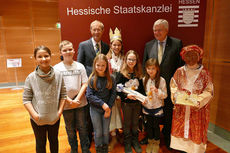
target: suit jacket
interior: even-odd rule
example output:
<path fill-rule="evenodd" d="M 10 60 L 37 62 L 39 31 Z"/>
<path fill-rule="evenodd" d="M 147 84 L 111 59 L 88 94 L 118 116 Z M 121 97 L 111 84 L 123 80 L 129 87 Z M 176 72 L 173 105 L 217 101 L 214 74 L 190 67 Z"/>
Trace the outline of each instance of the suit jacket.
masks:
<path fill-rule="evenodd" d="M 166 42 L 165 50 L 164 51 L 161 64 L 160 65 L 160 74 L 166 81 L 168 95 L 167 100 L 171 101 L 170 98 L 170 89 L 169 87 L 170 81 L 174 74 L 177 69 L 178 68 L 184 64 L 180 56 L 180 52 L 182 48 L 182 41 L 178 39 L 171 37 L 168 36 Z M 149 58 L 153 58 L 158 59 L 158 41 L 155 39 L 146 43 L 144 53 L 143 61 L 143 65 L 145 65 L 145 63 Z"/>
<path fill-rule="evenodd" d="M 87 74 L 88 78 L 89 76 L 90 75 L 92 71 L 93 61 L 96 55 L 96 52 L 95 52 L 92 40 L 92 38 L 91 38 L 88 40 L 84 41 L 79 44 L 77 56 L 77 61 L 81 63 L 85 66 Z M 109 50 L 109 46 L 105 43 L 101 41 L 101 53 L 106 55 Z"/>

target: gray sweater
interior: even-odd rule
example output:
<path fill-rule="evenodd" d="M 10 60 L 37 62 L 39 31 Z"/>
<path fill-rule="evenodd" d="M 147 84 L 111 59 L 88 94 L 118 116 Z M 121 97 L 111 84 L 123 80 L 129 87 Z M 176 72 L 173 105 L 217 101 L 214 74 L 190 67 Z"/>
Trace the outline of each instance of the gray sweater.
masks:
<path fill-rule="evenodd" d="M 39 125 L 47 125 L 45 124 L 51 125 L 55 124 L 59 119 L 58 112 L 60 100 L 66 98 L 66 91 L 64 83 L 62 76 L 60 72 L 56 71 L 51 67 L 51 71 L 47 74 L 45 74 L 37 67 L 35 71 L 29 74 L 25 81 L 24 91 L 23 96 L 23 104 L 32 103 L 32 105 L 34 109 L 39 115 L 39 121 L 34 121 Z M 33 119 L 32 116 L 31 119 Z"/>

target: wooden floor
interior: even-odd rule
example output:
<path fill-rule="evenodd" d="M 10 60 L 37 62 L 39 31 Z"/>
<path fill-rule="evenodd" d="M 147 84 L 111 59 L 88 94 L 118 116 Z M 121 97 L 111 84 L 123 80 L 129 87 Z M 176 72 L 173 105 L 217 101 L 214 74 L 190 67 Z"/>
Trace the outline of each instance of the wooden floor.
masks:
<path fill-rule="evenodd" d="M 32 129 L 29 120 L 29 114 L 25 109 L 22 103 L 22 94 L 23 90 L 0 89 L 0 153 L 35 153 L 35 141 Z M 62 117 L 59 132 L 59 153 L 70 153 L 70 148 L 68 144 L 67 137 L 65 130 L 63 118 Z M 206 153 L 227 153 L 210 142 L 209 141 Z M 121 144 L 117 144 L 112 153 L 124 153 L 124 148 Z M 168 152 L 176 153 L 180 153 L 177 151 L 168 151 L 161 141 L 160 153 L 170 153 Z M 92 153 L 96 153 L 95 152 L 94 144 L 93 143 L 90 149 Z M 145 150 L 146 146 L 144 144 L 141 149 Z M 47 152 L 49 153 L 48 144 L 47 146 Z"/>

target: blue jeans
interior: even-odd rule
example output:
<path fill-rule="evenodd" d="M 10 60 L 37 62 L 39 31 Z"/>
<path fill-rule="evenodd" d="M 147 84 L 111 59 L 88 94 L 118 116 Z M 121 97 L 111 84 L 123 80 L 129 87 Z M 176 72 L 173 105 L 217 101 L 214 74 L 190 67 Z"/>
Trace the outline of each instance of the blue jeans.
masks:
<path fill-rule="evenodd" d="M 40 126 L 35 123 L 32 119 L 30 119 L 33 130 L 35 135 L 36 141 L 36 153 L 46 153 L 46 149 L 47 135 L 50 145 L 50 152 L 53 153 L 58 153 L 58 133 L 60 122 L 60 120 L 59 120 L 53 125 L 44 125 Z"/>
<path fill-rule="evenodd" d="M 77 131 L 79 131 L 80 142 L 82 150 L 82 153 L 89 153 L 89 142 L 87 125 L 86 114 L 86 108 L 84 105 L 84 107 L 67 110 L 64 110 L 63 113 L 65 124 L 66 131 L 68 136 L 68 141 L 71 147 L 71 153 L 77 153 L 78 151 L 78 144 L 77 135 Z"/>
<path fill-rule="evenodd" d="M 111 118 L 111 114 L 109 118 L 104 118 L 104 112 L 99 111 L 95 108 L 92 106 L 90 106 L 90 114 L 94 130 L 94 135 L 95 145 L 96 147 L 106 144 L 108 145 L 109 143 L 109 127 Z"/>

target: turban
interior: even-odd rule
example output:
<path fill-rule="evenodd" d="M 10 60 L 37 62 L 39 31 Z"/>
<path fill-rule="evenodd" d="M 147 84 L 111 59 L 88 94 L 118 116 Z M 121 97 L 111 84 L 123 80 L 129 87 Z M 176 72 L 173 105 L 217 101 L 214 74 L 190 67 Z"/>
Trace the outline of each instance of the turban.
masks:
<path fill-rule="evenodd" d="M 204 53 L 203 49 L 196 45 L 190 45 L 188 46 L 187 46 L 183 48 L 182 49 L 180 53 L 181 58 L 184 60 L 184 56 L 187 52 L 192 51 L 197 52 L 199 54 L 199 58 L 202 59 L 203 57 L 203 53 Z"/>

